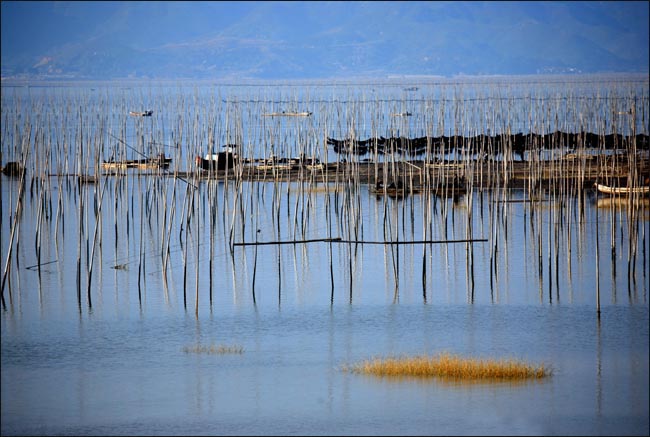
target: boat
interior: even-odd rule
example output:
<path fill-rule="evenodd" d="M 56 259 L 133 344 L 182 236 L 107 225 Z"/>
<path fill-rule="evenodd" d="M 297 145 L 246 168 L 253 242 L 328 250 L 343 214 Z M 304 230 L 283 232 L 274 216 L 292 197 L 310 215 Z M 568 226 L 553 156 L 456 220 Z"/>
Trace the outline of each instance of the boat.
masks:
<path fill-rule="evenodd" d="M 262 115 L 266 117 L 281 116 L 303 117 L 305 117 L 312 116 L 312 112 L 309 111 L 297 112 L 282 111 L 280 112 L 265 113 Z"/>
<path fill-rule="evenodd" d="M 584 151 L 580 151 L 576 152 L 569 152 L 565 154 L 562 158 L 564 160 L 572 161 L 583 160 L 594 160 L 598 157 L 597 156 L 596 154 L 591 154 Z"/>
<path fill-rule="evenodd" d="M 170 164 L 173 158 L 167 158 L 164 153 L 161 153 L 154 157 L 135 160 L 121 160 L 117 161 L 115 160 L 103 161 L 101 165 L 103 170 L 121 170 L 130 168 L 145 169 L 167 168 Z"/>
<path fill-rule="evenodd" d="M 323 170 L 325 167 L 318 158 L 305 156 L 302 152 L 298 157 L 286 158 L 279 158 L 272 154 L 268 158 L 251 161 L 246 161 L 246 162 L 255 164 L 254 168 L 260 171 L 273 170 L 299 170 L 301 167 L 309 170 Z"/>
<path fill-rule="evenodd" d="M 258 160 L 255 168 L 260 171 L 275 170 L 289 170 L 293 168 L 294 163 L 286 158 L 279 158 L 272 154 L 267 158 Z"/>
<path fill-rule="evenodd" d="M 325 165 L 318 160 L 315 161 L 311 163 L 308 163 L 304 164 L 305 168 L 309 170 L 315 171 L 319 170 L 323 170 L 325 169 Z"/>
<path fill-rule="evenodd" d="M 197 156 L 195 158 L 195 162 L 198 168 L 205 171 L 212 171 L 233 169 L 238 162 L 238 155 L 230 150 L 226 151 L 213 154 L 206 154 L 204 158 Z"/>
<path fill-rule="evenodd" d="M 130 110 L 129 115 L 139 117 L 143 117 L 152 116 L 153 112 L 152 110 L 148 110 L 146 111 L 131 111 Z"/>
<path fill-rule="evenodd" d="M 599 192 L 606 194 L 614 195 L 627 196 L 633 194 L 638 194 L 646 196 L 650 195 L 650 185 L 646 185 L 635 187 L 628 187 L 622 186 L 618 187 L 595 183 L 594 185 Z"/>
<path fill-rule="evenodd" d="M 312 156 L 310 157 L 306 156 L 303 152 L 297 157 L 292 157 L 289 161 L 294 168 L 299 168 L 303 167 L 309 170 L 320 170 L 324 168 L 324 166 L 318 158 Z"/>

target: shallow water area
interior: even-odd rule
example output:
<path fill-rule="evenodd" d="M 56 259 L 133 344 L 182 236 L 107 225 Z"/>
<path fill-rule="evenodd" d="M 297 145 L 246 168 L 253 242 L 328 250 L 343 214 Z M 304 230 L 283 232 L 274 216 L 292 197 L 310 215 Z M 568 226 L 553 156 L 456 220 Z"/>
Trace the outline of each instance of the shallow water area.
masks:
<path fill-rule="evenodd" d="M 9 138 L 33 142 L 20 213 L 16 214 L 21 178 L 1 175 L 0 265 L 5 269 L 1 323 L 1 435 L 647 435 L 649 427 L 649 349 L 648 258 L 650 247 L 647 206 L 608 199 L 593 190 L 542 192 L 542 201 L 532 201 L 528 190 L 493 186 L 448 199 L 424 193 L 395 198 L 373 194 L 367 185 L 345 181 L 223 181 L 191 176 L 193 156 L 232 142 L 257 145 L 250 157 L 268 156 L 271 151 L 292 156 L 303 150 L 330 162 L 339 159 L 324 140 L 328 137 L 344 138 L 346 126 L 363 137 L 400 132 L 418 136 L 439 122 L 481 125 L 474 98 L 489 102 L 490 117 L 511 106 L 494 96 L 505 89 L 519 127 L 527 128 L 528 108 L 538 117 L 554 117 L 543 104 L 525 105 L 526 95 L 567 93 L 564 83 L 422 83 L 404 98 L 406 84 L 320 87 L 148 86 L 124 89 L 123 85 L 3 91 L 3 148 Z M 375 357 L 433 355 L 446 352 L 469 358 L 515 359 L 551 367 L 553 375 L 537 380 L 472 382 L 437 378 L 382 378 L 346 372 L 344 366 Z M 132 152 L 108 134 L 109 130 L 138 151 L 151 142 L 177 146 L 168 174 L 131 170 L 84 184 L 67 174 L 97 174 L 99 159 L 116 151 L 131 158 Z M 591 81 L 568 87 L 570 100 L 586 112 L 602 87 L 613 86 L 604 108 L 588 109 L 594 117 L 639 91 L 639 111 L 647 111 L 648 79 L 630 84 Z M 288 108 L 313 111 L 313 115 L 289 120 L 257 115 Z M 106 110 L 79 125 L 79 100 Z M 28 136 L 24 108 L 41 108 L 30 122 L 37 134 Z M 128 109 L 154 108 L 153 117 L 129 118 Z M 548 105 L 561 113 L 570 128 L 574 115 L 552 100 Z M 409 120 L 396 120 L 388 114 L 409 110 L 415 115 Z M 79 149 L 74 137 L 102 147 Z M 460 86 L 470 102 L 453 97 Z M 436 116 L 424 115 L 433 104 Z"/>

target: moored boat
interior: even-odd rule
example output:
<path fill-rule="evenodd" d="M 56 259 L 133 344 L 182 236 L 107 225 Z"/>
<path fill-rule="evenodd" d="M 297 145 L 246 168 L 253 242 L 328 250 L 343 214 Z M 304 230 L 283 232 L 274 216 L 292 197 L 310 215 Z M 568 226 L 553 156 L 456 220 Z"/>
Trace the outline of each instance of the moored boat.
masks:
<path fill-rule="evenodd" d="M 646 196 L 650 194 L 650 186 L 646 185 L 635 187 L 628 187 L 622 186 L 618 187 L 595 183 L 594 185 L 599 192 L 612 195 L 618 195 L 627 196 L 633 194 L 638 194 Z"/>
<path fill-rule="evenodd" d="M 165 157 L 164 152 L 154 157 L 136 160 L 121 160 L 117 161 L 113 160 L 107 161 L 103 161 L 101 165 L 103 170 L 118 170 L 131 168 L 146 169 L 167 168 L 173 159 Z"/>
<path fill-rule="evenodd" d="M 301 117 L 307 117 L 312 115 L 312 112 L 308 111 L 296 112 L 284 111 L 279 112 L 265 113 L 264 112 L 263 116 L 270 117 L 280 116 Z"/>
<path fill-rule="evenodd" d="M 153 110 L 148 110 L 146 111 L 131 111 L 130 110 L 129 115 L 139 117 L 143 117 L 152 116 L 153 112 Z"/>
<path fill-rule="evenodd" d="M 290 162 L 293 166 L 298 168 L 303 167 L 310 170 L 316 170 L 323 169 L 324 166 L 318 158 L 311 156 L 306 156 L 303 152 L 297 157 L 291 158 Z"/>
<path fill-rule="evenodd" d="M 212 171 L 233 169 L 236 165 L 238 161 L 238 158 L 236 154 L 229 150 L 229 151 L 220 152 L 215 154 L 206 154 L 204 158 L 197 156 L 195 158 L 195 162 L 198 168 L 205 171 Z"/>

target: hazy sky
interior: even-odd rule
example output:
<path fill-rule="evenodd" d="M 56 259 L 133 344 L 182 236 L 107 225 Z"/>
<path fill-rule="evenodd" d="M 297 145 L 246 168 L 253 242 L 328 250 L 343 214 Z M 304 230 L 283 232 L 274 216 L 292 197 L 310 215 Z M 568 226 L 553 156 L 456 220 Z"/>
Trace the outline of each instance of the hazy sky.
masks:
<path fill-rule="evenodd" d="M 234 2 L 52 2 L 2 1 L 2 76 L 15 73 L 52 74 L 57 71 L 92 76 L 103 72 L 111 75 L 138 74 L 217 75 L 307 75 L 379 74 L 534 73 L 546 69 L 585 71 L 648 71 L 649 2 Z"/>

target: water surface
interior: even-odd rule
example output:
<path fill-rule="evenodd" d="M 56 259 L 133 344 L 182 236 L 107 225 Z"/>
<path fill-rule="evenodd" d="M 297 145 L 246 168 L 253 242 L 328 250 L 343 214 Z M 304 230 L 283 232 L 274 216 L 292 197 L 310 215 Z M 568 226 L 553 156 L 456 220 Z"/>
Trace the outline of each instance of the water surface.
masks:
<path fill-rule="evenodd" d="M 20 180 L 2 176 L 1 262 L 4 268 L 11 250 L 1 321 L 2 435 L 301 434 L 323 435 L 388 434 L 415 435 L 647 435 L 649 427 L 648 209 L 598 206 L 597 194 L 589 190 L 584 198 L 547 195 L 542 203 L 521 202 L 528 196 L 523 190 L 485 189 L 454 201 L 419 194 L 398 200 L 373 196 L 365 186 L 323 187 L 309 191 L 281 182 L 230 184 L 133 173 L 82 186 L 64 176 L 35 177 L 30 173 L 14 239 L 10 244 Z M 392 111 L 396 101 L 409 103 L 401 88 L 353 90 L 344 87 L 302 91 L 290 87 L 259 91 L 211 87 L 206 92 L 116 89 L 102 89 L 97 101 L 109 108 L 147 109 L 148 97 L 179 112 L 186 128 L 194 123 L 193 97 L 204 103 L 247 102 L 262 111 L 315 101 L 327 111 L 303 131 L 285 120 L 270 128 L 276 139 L 320 138 L 312 147 L 326 147 L 323 140 L 355 113 Z M 468 382 L 437 379 L 389 379 L 346 373 L 343 366 L 374 357 L 437 354 L 445 351 L 473 358 L 513 358 L 552 367 L 550 378 L 521 382 Z M 287 245 L 235 246 L 231 243 L 335 238 L 364 241 L 483 240 L 472 243 L 377 245 L 319 242 Z M 79 127 L 72 112 L 42 116 L 35 126 L 54 126 L 53 138 L 72 143 Z M 35 92 L 20 103 L 28 107 L 32 99 L 45 107 L 61 98 L 74 108 L 80 97 L 93 102 L 98 97 L 61 89 Z M 181 130 L 164 115 L 139 132 L 171 142 Z M 91 126 L 140 128 L 111 109 L 115 121 L 94 117 L 83 137 L 108 137 Z M 430 86 L 414 97 L 416 106 L 454 98 L 454 88 Z M 391 117 L 371 116 L 357 132 L 390 134 Z M 197 354 L 184 351 L 193 346 L 241 346 L 242 354 Z M 537 96 L 555 85 L 506 87 L 511 96 Z M 467 94 L 492 98 L 498 85 L 460 87 Z M 569 89 L 593 103 L 600 94 L 585 83 Z M 3 121 L 18 106 L 3 90 Z M 208 132 L 201 127 L 183 138 L 201 138 L 200 147 L 206 149 Z M 254 138 L 267 136 L 263 127 L 244 129 Z M 3 149 L 16 132 L 3 132 Z M 608 106 L 620 95 L 610 88 Z M 77 169 L 73 158 L 62 173 Z M 338 114 L 328 104 L 348 109 Z M 409 131 L 427 124 L 422 118 Z M 641 87 L 647 101 L 647 80 Z M 186 148 L 178 156 L 192 156 Z"/>

